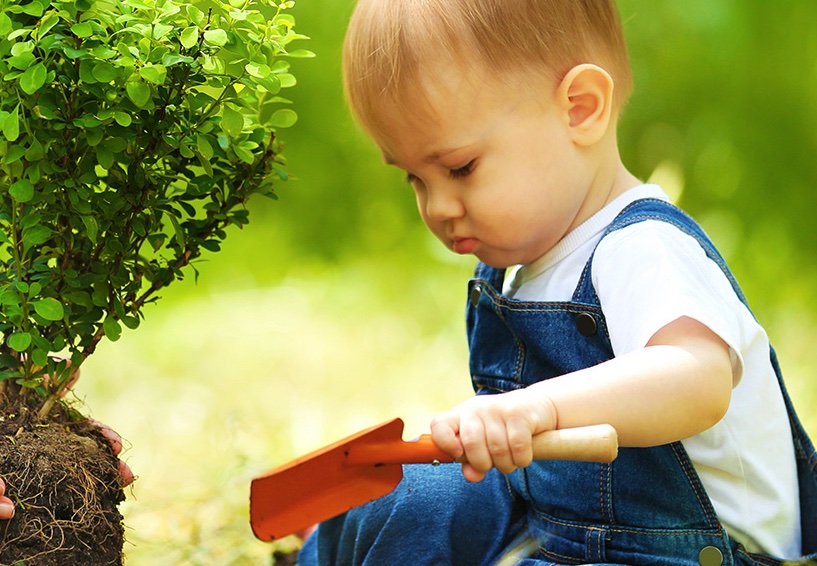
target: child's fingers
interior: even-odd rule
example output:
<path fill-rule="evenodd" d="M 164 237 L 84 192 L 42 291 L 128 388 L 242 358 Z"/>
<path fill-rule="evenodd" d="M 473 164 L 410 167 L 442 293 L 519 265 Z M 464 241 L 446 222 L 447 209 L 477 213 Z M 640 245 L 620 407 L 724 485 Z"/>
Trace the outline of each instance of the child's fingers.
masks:
<path fill-rule="evenodd" d="M 118 456 L 121 452 L 123 447 L 123 442 L 121 436 L 110 427 L 94 419 L 89 419 L 90 423 L 97 427 L 99 431 L 108 441 L 111 446 L 113 453 Z M 134 475 L 132 471 L 126 463 L 121 460 L 119 462 L 119 472 L 122 486 L 130 485 L 134 480 Z"/>
<path fill-rule="evenodd" d="M 493 457 L 490 450 L 488 442 L 488 435 L 486 429 L 486 423 L 480 418 L 476 416 L 462 416 L 460 424 L 460 429 L 459 433 L 460 441 L 464 450 L 464 455 L 470 466 L 479 472 L 486 472 L 493 467 Z M 491 434 L 495 434 L 495 427 Z"/>
<path fill-rule="evenodd" d="M 514 458 L 509 441 L 507 426 L 506 422 L 497 415 L 486 415 L 484 420 L 486 444 L 493 466 L 503 473 L 510 473 L 518 467 L 515 463 Z"/>
<path fill-rule="evenodd" d="M 519 419 L 511 418 L 506 424 L 507 441 L 514 466 L 518 468 L 523 468 L 529 465 L 533 461 L 532 440 L 532 434 L 529 425 L 524 421 Z"/>
<path fill-rule="evenodd" d="M 467 462 L 462 464 L 462 473 L 466 480 L 472 483 L 480 482 L 485 476 L 487 472 L 479 471 L 474 468 Z"/>
<path fill-rule="evenodd" d="M 0 520 L 7 520 L 13 518 L 15 512 L 15 508 L 12 500 L 4 496 L 0 496 Z"/>
<path fill-rule="evenodd" d="M 121 436 L 110 427 L 94 419 L 89 419 L 90 423 L 97 427 L 99 431 L 108 441 L 115 455 L 119 455 L 123 446 Z"/>
<path fill-rule="evenodd" d="M 11 519 L 14 515 L 15 510 L 13 501 L 9 498 L 5 496 L 5 490 L 6 488 L 5 483 L 0 477 L 0 519 L 5 520 Z"/>
<path fill-rule="evenodd" d="M 456 459 L 460 458 L 464 452 L 458 436 L 459 426 L 459 419 L 455 414 L 450 412 L 437 415 L 431 422 L 430 429 L 434 443 L 442 450 Z"/>
<path fill-rule="evenodd" d="M 134 481 L 135 477 L 132 471 L 128 465 L 123 461 L 119 460 L 118 464 L 118 468 L 120 476 L 120 481 L 122 486 L 125 487 L 129 485 Z"/>

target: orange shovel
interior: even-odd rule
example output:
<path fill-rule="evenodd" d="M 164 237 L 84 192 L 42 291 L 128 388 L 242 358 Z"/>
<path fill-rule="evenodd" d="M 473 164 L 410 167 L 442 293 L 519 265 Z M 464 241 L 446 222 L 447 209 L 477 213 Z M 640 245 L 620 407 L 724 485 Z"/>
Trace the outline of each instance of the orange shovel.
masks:
<path fill-rule="evenodd" d="M 294 533 L 387 494 L 395 488 L 403 477 L 402 464 L 453 462 L 452 458 L 437 448 L 427 434 L 413 441 L 402 441 L 403 421 L 397 418 L 362 431 L 252 479 L 250 495 L 250 523 L 257 538 L 267 542 Z M 616 430 L 608 424 L 542 432 L 532 438 L 534 459 L 557 459 L 607 463 L 616 458 L 618 447 Z"/>

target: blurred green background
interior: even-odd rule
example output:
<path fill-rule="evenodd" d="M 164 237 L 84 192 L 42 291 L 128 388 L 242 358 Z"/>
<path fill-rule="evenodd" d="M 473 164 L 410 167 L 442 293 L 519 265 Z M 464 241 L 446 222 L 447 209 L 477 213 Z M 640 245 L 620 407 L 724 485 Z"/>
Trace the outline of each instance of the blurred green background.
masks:
<path fill-rule="evenodd" d="M 198 264 L 199 282 L 190 277 L 167 291 L 158 305 L 149 308 L 139 332 L 126 332 L 118 343 L 106 343 L 88 362 L 75 392 L 94 416 L 122 433 L 128 445 L 124 457 L 139 476 L 123 506 L 127 528 L 126 563 L 137 566 L 269 564 L 272 546 L 254 540 L 248 525 L 248 487 L 252 476 L 359 429 L 399 415 L 407 421 L 406 438 L 425 432 L 432 415 L 470 394 L 462 316 L 465 284 L 474 261 L 449 254 L 424 232 L 401 174 L 382 165 L 377 150 L 352 122 L 343 104 L 339 75 L 342 35 L 353 4 L 351 0 L 300 0 L 294 10 L 299 31 L 313 38 L 301 45 L 318 53 L 318 59 L 292 61 L 299 83 L 289 93 L 301 118 L 294 128 L 283 132 L 292 180 L 279 186 L 280 201 L 254 201 L 249 228 L 231 234 L 221 252 Z M 779 352 L 793 398 L 811 434 L 817 434 L 814 346 L 817 309 L 817 233 L 813 216 L 817 167 L 817 3 L 807 0 L 785 2 L 684 0 L 653 2 L 620 0 L 637 88 L 619 128 L 624 160 L 640 178 L 659 180 L 705 226 L 728 259 Z"/>

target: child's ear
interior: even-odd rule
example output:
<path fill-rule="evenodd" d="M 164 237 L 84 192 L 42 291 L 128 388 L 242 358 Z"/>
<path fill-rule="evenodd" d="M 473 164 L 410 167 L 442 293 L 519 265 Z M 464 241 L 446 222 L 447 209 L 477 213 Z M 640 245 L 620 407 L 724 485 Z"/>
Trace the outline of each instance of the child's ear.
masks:
<path fill-rule="evenodd" d="M 603 69 L 593 64 L 581 64 L 572 68 L 560 83 L 557 92 L 557 99 L 566 112 L 566 117 L 573 142 L 581 146 L 590 146 L 599 141 L 605 134 L 610 124 L 613 111 L 613 78 Z"/>

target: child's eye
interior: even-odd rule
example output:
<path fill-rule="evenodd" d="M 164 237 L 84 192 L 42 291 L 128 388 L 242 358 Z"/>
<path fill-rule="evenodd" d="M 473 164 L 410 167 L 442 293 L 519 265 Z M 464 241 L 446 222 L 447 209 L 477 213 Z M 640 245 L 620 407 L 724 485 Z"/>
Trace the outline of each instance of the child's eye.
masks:
<path fill-rule="evenodd" d="M 462 167 L 455 169 L 450 170 L 449 175 L 452 179 L 462 178 L 466 177 L 471 174 L 475 166 L 476 160 L 472 160 Z"/>
<path fill-rule="evenodd" d="M 406 182 L 409 184 L 414 184 L 418 179 L 419 178 L 411 173 L 407 173 L 406 176 Z"/>

